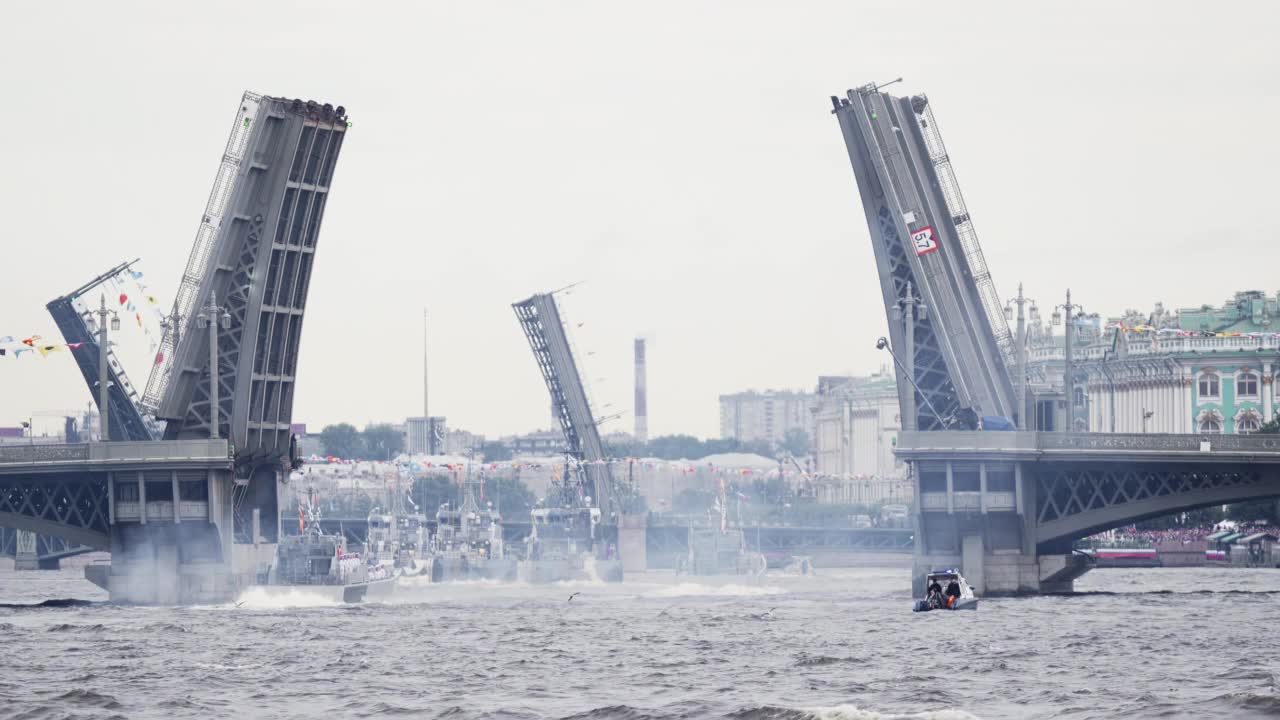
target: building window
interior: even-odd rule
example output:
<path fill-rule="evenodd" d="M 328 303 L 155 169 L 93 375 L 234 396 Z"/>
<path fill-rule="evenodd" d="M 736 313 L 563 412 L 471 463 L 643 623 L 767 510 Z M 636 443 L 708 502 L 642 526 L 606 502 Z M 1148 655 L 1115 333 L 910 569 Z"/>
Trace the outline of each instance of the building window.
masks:
<path fill-rule="evenodd" d="M 1211 372 L 1206 372 L 1200 376 L 1198 383 L 1198 393 L 1200 398 L 1216 398 L 1220 396 L 1220 384 L 1218 375 Z"/>
<path fill-rule="evenodd" d="M 1221 423 L 1215 418 L 1207 418 L 1202 420 L 1199 427 L 1199 432 L 1207 434 L 1220 434 L 1222 431 Z"/>
<path fill-rule="evenodd" d="M 1250 416 L 1246 416 L 1237 421 L 1237 434 L 1249 434 L 1257 432 L 1259 429 L 1259 421 L 1254 417 Z"/>
<path fill-rule="evenodd" d="M 1237 378 L 1237 397 L 1258 397 L 1258 392 L 1259 378 L 1257 374 L 1250 372 L 1241 373 Z"/>
<path fill-rule="evenodd" d="M 1083 388 L 1076 387 L 1073 393 L 1075 407 L 1080 408 L 1084 407 L 1085 403 L 1085 392 Z"/>

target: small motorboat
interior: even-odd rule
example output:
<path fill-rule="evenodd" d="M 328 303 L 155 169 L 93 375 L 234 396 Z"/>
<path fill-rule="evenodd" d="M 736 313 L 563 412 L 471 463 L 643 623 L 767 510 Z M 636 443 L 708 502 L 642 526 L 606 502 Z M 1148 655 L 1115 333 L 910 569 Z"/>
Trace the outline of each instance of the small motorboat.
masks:
<path fill-rule="evenodd" d="M 916 601 L 913 608 L 913 612 L 924 612 L 934 610 L 977 610 L 978 600 L 967 582 L 957 569 L 946 569 L 929 573 L 924 580 L 926 589 L 935 583 L 943 588 L 943 592 Z M 953 583 L 959 586 L 959 596 L 947 595 L 946 590 Z"/>

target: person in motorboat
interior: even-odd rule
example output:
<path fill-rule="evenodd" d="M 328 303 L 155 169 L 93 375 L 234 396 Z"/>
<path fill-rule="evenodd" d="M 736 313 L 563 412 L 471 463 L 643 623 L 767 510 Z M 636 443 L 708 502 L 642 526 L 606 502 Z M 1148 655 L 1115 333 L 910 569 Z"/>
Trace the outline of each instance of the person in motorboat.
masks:
<path fill-rule="evenodd" d="M 941 606 L 943 589 L 936 577 L 927 588 L 926 600 L 931 607 Z"/>
<path fill-rule="evenodd" d="M 949 583 L 945 591 L 947 607 L 952 607 L 955 602 L 961 597 L 961 590 L 959 584 L 956 579 L 953 578 Z"/>

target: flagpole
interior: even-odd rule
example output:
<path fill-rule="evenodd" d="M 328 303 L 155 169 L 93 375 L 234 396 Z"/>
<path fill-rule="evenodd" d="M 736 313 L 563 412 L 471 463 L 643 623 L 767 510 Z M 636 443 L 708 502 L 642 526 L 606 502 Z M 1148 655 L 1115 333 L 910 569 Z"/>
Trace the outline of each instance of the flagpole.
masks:
<path fill-rule="evenodd" d="M 427 455 L 431 455 L 433 440 L 431 436 L 431 412 L 428 376 L 428 365 L 426 365 L 426 348 L 428 344 L 426 340 L 426 307 L 422 307 L 422 423 L 426 423 L 426 447 L 422 449 Z"/>

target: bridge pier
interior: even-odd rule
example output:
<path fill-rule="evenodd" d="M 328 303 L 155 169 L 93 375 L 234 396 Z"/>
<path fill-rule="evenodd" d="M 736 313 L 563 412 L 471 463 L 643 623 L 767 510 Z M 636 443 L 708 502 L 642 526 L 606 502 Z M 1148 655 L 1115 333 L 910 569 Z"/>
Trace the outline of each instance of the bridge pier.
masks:
<path fill-rule="evenodd" d="M 204 473 L 152 472 L 111 473 L 111 566 L 104 579 L 99 569 L 94 577 L 104 581 L 113 602 L 168 605 L 221 603 L 231 601 L 268 569 L 275 556 L 276 525 L 265 535 L 258 518 L 277 518 L 274 477 L 269 487 L 263 482 L 251 490 L 245 482 L 234 477 L 231 468 L 209 468 Z M 269 505 L 269 515 L 259 507 L 259 502 Z"/>
<path fill-rule="evenodd" d="M 226 439 L 187 439 L 0 448 L 0 526 L 11 528 L 19 567 L 55 567 L 61 557 L 90 550 L 110 551 L 112 562 L 87 565 L 84 577 L 108 591 L 113 602 L 144 604 L 220 603 L 234 599 L 245 587 L 255 582 L 272 563 L 278 534 L 278 473 L 259 472 L 252 478 L 238 479 Z M 251 521 L 256 514 L 265 520 L 260 527 Z"/>
<path fill-rule="evenodd" d="M 37 535 L 33 531 L 17 530 L 15 540 L 16 546 L 14 570 L 41 570 L 37 552 Z"/>
<path fill-rule="evenodd" d="M 623 565 L 624 572 L 642 572 L 648 569 L 647 550 L 647 515 L 623 515 L 618 530 L 618 553 Z"/>

